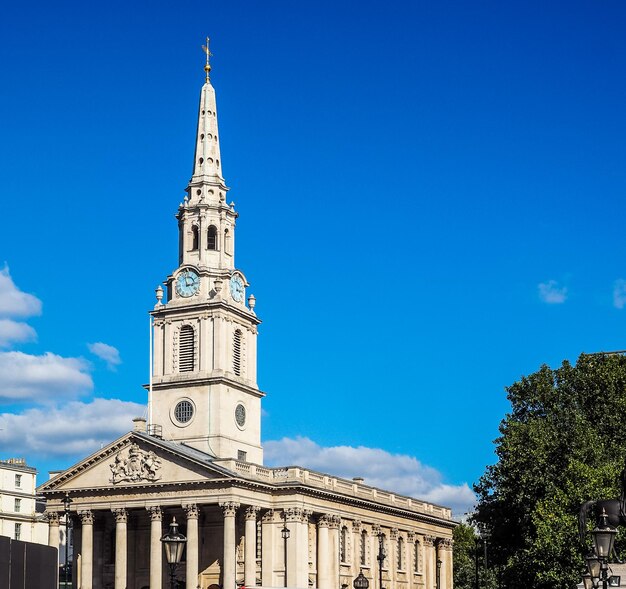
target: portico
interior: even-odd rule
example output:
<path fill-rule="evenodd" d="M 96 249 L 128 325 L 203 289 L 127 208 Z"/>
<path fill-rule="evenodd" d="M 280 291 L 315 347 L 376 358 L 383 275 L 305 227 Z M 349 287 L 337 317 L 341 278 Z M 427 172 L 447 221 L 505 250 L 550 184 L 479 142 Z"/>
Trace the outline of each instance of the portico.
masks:
<path fill-rule="evenodd" d="M 185 579 L 186 589 L 264 585 L 284 587 L 286 574 L 288 587 L 334 589 L 348 583 L 362 570 L 374 588 L 379 588 L 376 559 L 379 532 L 386 535 L 388 546 L 383 582 L 407 589 L 435 589 L 436 559 L 441 560 L 441 588 L 449 589 L 451 576 L 451 531 L 454 525 L 448 509 L 374 489 L 358 482 L 344 480 L 299 468 L 273 469 L 234 460 L 216 460 L 193 449 L 134 431 L 45 484 L 41 490 L 48 497 L 49 539 L 51 545 L 59 544 L 58 519 L 66 492 L 72 498 L 71 511 L 75 533 L 75 569 L 80 589 L 164 589 L 167 576 L 160 539 L 174 516 L 188 540 L 178 578 Z M 127 462 L 131 455 L 140 466 L 146 461 L 157 465 L 153 472 L 140 469 L 132 481 L 121 481 L 116 465 Z M 290 532 L 285 558 L 284 541 L 280 532 L 285 522 Z"/>

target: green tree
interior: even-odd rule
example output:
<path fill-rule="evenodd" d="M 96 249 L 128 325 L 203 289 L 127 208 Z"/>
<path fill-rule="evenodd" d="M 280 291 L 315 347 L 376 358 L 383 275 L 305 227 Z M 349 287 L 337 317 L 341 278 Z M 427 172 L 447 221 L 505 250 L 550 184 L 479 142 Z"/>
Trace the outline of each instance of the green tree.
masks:
<path fill-rule="evenodd" d="M 453 551 L 453 579 L 455 589 L 476 589 L 476 575 L 478 571 L 478 585 L 480 589 L 496 589 L 496 572 L 489 562 L 489 541 L 480 538 L 471 525 L 461 524 L 453 530 Z"/>
<path fill-rule="evenodd" d="M 567 589 L 578 583 L 584 570 L 583 549 L 577 538 L 577 517 L 580 505 L 587 499 L 616 498 L 619 494 L 619 475 L 626 456 L 626 358 L 622 355 L 586 355 L 582 354 L 574 367 L 566 361 L 556 371 L 544 365 L 538 371 L 507 388 L 511 411 L 500 424 L 500 437 L 495 441 L 498 462 L 488 468 L 475 487 L 479 500 L 473 520 L 486 527 L 490 536 L 490 559 L 498 571 L 499 586 L 511 589 Z"/>

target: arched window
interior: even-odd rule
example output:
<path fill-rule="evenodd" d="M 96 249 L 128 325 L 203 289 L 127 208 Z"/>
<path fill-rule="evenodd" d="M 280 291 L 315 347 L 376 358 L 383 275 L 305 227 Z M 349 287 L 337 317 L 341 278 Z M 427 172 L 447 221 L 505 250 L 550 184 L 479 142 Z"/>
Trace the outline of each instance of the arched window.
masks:
<path fill-rule="evenodd" d="M 368 538 L 367 533 L 364 529 L 361 533 L 360 559 L 360 564 L 365 567 L 367 564 L 366 559 L 367 561 L 367 542 Z"/>
<path fill-rule="evenodd" d="M 214 225 L 210 225 L 207 231 L 207 250 L 218 250 L 217 235 L 217 229 Z"/>
<path fill-rule="evenodd" d="M 420 558 L 421 553 L 419 540 L 416 540 L 414 544 L 414 571 L 415 573 L 419 573 L 421 569 Z"/>
<path fill-rule="evenodd" d="M 179 337 L 179 349 L 178 366 L 179 372 L 190 372 L 194 370 L 195 358 L 194 340 L 195 336 L 193 327 L 190 325 L 184 325 L 180 328 Z"/>
<path fill-rule="evenodd" d="M 403 563 L 404 541 L 402 537 L 399 537 L 397 541 L 397 569 L 399 570 L 403 570 Z"/>
<path fill-rule="evenodd" d="M 340 562 L 347 562 L 347 552 L 348 530 L 344 525 L 341 529 L 340 542 Z"/>
<path fill-rule="evenodd" d="M 233 344 L 233 370 L 236 376 L 241 376 L 242 344 L 242 334 L 241 330 L 237 329 L 234 333 Z"/>
<path fill-rule="evenodd" d="M 199 246 L 199 240 L 198 227 L 195 225 L 192 226 L 191 237 L 191 250 L 193 251 L 198 250 Z"/>

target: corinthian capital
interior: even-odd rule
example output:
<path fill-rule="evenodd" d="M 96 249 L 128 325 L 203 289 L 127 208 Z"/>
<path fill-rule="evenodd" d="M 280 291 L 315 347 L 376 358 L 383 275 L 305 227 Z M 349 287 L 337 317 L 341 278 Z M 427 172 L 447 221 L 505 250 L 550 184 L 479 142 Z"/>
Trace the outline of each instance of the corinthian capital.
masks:
<path fill-rule="evenodd" d="M 255 520 L 256 522 L 257 515 L 260 509 L 260 507 L 256 506 L 248 506 L 245 511 L 245 519 L 248 520 Z"/>
<path fill-rule="evenodd" d="M 186 505 L 182 505 L 182 507 L 186 514 L 188 520 L 189 519 L 198 519 L 199 514 L 199 510 L 197 505 L 195 504 L 184 504 Z"/>
<path fill-rule="evenodd" d="M 115 508 L 111 510 L 113 513 L 115 517 L 116 523 L 127 523 L 128 519 L 128 513 L 127 509 L 123 508 Z"/>
<path fill-rule="evenodd" d="M 239 508 L 240 504 L 236 502 L 224 502 L 219 504 L 222 509 L 224 517 L 234 517 L 238 508 Z"/>
<path fill-rule="evenodd" d="M 84 511 L 79 511 L 78 514 L 81 520 L 81 524 L 84 525 L 93 525 L 94 521 L 94 516 L 93 511 L 89 510 L 82 510 Z"/>
<path fill-rule="evenodd" d="M 49 525 L 54 526 L 58 526 L 60 522 L 60 513 L 56 511 L 47 511 L 46 510 L 45 515 L 49 523 Z"/>
<path fill-rule="evenodd" d="M 151 521 L 162 521 L 162 517 L 163 515 L 162 510 L 160 506 L 151 506 L 146 508 L 149 512 Z"/>

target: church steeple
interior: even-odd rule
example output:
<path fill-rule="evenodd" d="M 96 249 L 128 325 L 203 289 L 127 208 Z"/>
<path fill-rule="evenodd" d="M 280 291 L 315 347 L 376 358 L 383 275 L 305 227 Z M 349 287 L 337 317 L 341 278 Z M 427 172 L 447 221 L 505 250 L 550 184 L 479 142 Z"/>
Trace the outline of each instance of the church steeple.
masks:
<path fill-rule="evenodd" d="M 193 173 L 186 189 L 187 195 L 176 213 L 179 229 L 179 265 L 166 280 L 167 294 L 164 303 L 160 298 L 152 313 L 154 320 L 153 392 L 152 401 L 154 424 L 162 426 L 164 436 L 173 440 L 182 441 L 219 458 L 242 458 L 258 463 L 263 462 L 260 441 L 260 400 L 264 396 L 256 383 L 256 339 L 259 320 L 254 311 L 255 299 L 251 294 L 246 300 L 247 277 L 235 266 L 235 231 L 238 214 L 226 200 L 227 187 L 222 177 L 215 91 L 209 78 L 210 66 L 207 40 L 206 78 L 200 96 Z"/>
<path fill-rule="evenodd" d="M 217 116 L 217 111 L 215 91 L 211 83 L 209 74 L 211 70 L 209 62 L 209 40 L 207 36 L 207 45 L 202 47 L 206 53 L 206 63 L 205 67 L 206 79 L 201 91 L 199 107 L 193 168 L 193 172 L 188 189 L 190 201 L 197 201 L 199 195 L 191 189 L 202 184 L 215 186 L 227 191 L 222 173 Z"/>

